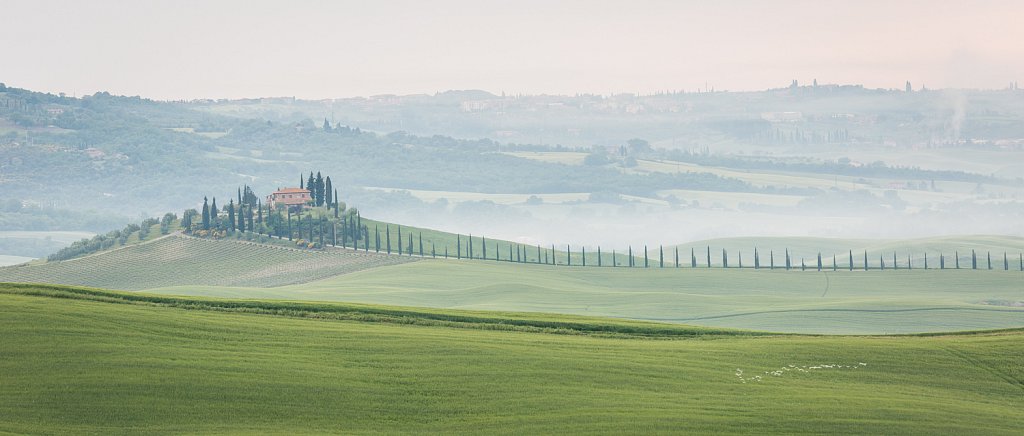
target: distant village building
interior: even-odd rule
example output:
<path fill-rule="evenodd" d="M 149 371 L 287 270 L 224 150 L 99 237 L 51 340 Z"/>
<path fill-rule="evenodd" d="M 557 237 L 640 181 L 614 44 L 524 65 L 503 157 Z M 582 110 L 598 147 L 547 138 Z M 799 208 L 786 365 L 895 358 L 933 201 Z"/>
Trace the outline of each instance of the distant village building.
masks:
<path fill-rule="evenodd" d="M 300 188 L 280 188 L 266 197 L 266 204 L 272 209 L 277 207 L 277 205 L 292 206 L 297 206 L 302 207 L 312 200 L 309 190 Z"/>

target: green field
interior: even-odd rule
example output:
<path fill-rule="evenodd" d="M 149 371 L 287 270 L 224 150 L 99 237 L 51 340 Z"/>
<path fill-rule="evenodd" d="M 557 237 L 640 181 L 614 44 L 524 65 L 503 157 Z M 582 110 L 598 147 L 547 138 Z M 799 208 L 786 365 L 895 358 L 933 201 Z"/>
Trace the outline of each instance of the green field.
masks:
<path fill-rule="evenodd" d="M 148 290 L 162 294 L 244 298 L 351 302 L 456 309 L 516 311 L 597 316 L 784 332 L 843 334 L 885 334 L 1023 327 L 1024 319 L 1024 274 L 1014 271 L 900 271 L 808 272 L 777 270 L 669 269 L 556 267 L 472 261 L 442 261 L 426 260 L 410 264 L 366 270 L 313 282 L 275 288 L 180 286 Z"/>
<path fill-rule="evenodd" d="M 482 318 L 477 314 L 364 307 L 251 302 L 243 307 L 233 301 L 161 299 L 135 294 L 2 286 L 0 294 L 0 433 L 389 433 L 402 432 L 516 434 L 556 433 L 909 434 L 1018 434 L 1024 414 L 1024 373 L 1018 359 L 1024 354 L 1024 338 L 1019 331 L 925 337 L 842 337 L 754 336 L 663 325 L 548 316 L 562 328 L 538 327 L 536 317 L 505 314 Z"/>
<path fill-rule="evenodd" d="M 200 285 L 269 287 L 306 282 L 373 267 L 410 262 L 411 258 L 350 251 L 311 251 L 233 240 L 208 240 L 179 235 L 171 235 L 149 241 L 66 261 L 0 268 L 0 281 L 66 284 L 91 286 L 127 290 L 134 290 L 177 285 Z"/>
<path fill-rule="evenodd" d="M 0 269 L 0 281 L 69 284 L 180 295 L 288 300 L 353 302 L 452 309 L 511 311 L 597 316 L 768 331 L 822 334 L 886 334 L 1024 327 L 1024 274 L 1016 269 L 969 270 L 969 259 L 962 259 L 962 270 L 878 269 L 874 255 L 870 272 L 859 269 L 862 257 L 855 256 L 856 271 L 830 270 L 831 258 L 827 258 L 825 271 L 784 270 L 781 246 L 776 251 L 777 270 L 752 270 L 752 253 L 747 254 L 745 268 L 689 268 L 689 250 L 683 251 L 684 268 L 657 268 L 657 253 L 650 257 L 651 268 L 571 267 L 474 260 L 431 259 L 343 250 L 310 251 L 231 240 L 216 241 L 173 235 L 164 238 L 68 261 Z M 713 265 L 720 264 L 720 246 L 759 244 L 763 250 L 785 242 L 794 254 L 794 265 L 799 265 L 797 254 L 816 247 L 855 244 L 888 250 L 893 242 L 763 238 L 711 241 Z M 1011 248 L 1018 239 L 973 237 L 912 241 L 905 244 L 923 249 L 944 245 Z M 442 241 L 452 235 L 428 230 L 424 236 Z M 700 265 L 705 262 L 703 249 L 697 249 Z M 762 265 L 768 265 L 768 252 L 762 251 Z M 666 256 L 671 267 L 673 252 Z"/>

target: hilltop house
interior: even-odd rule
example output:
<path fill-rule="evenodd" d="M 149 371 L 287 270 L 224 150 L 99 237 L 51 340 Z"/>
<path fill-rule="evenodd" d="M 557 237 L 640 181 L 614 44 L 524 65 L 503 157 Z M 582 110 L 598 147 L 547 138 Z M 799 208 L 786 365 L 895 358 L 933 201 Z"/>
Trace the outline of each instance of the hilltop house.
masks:
<path fill-rule="evenodd" d="M 266 204 L 272 209 L 277 207 L 277 205 L 282 205 L 290 207 L 295 206 L 303 207 L 312 200 L 309 190 L 300 188 L 277 188 L 279 189 L 266 197 Z"/>

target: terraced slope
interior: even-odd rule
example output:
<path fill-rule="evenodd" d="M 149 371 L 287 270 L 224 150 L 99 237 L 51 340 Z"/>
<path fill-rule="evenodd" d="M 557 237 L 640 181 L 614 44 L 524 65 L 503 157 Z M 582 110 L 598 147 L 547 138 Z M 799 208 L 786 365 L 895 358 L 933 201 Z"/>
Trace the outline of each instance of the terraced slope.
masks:
<path fill-rule="evenodd" d="M 226 240 L 215 241 L 179 235 L 172 235 L 154 241 L 72 260 L 35 265 L 0 268 L 0 281 L 17 282 L 71 284 L 115 289 L 136 290 L 167 286 L 190 285 L 238 286 L 261 288 L 302 283 L 375 267 L 410 262 L 416 260 L 411 258 L 350 251 L 309 251 L 240 241 Z"/>

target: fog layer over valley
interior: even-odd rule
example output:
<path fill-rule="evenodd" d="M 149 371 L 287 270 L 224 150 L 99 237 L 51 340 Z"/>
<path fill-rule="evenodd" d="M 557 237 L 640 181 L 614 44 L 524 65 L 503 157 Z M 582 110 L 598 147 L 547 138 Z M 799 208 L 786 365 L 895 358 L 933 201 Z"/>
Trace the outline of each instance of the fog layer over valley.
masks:
<path fill-rule="evenodd" d="M 0 221 L 4 230 L 104 232 L 134 221 L 200 206 L 204 197 L 217 197 L 226 203 L 241 185 L 251 186 L 260 197 L 280 187 L 299 186 L 298 174 L 320 171 L 331 176 L 343 202 L 371 218 L 402 224 L 544 245 L 602 246 L 606 249 L 666 245 L 723 237 L 782 236 L 901 239 L 942 235 L 989 234 L 1021 235 L 1024 212 L 1024 93 L 1013 84 L 1002 90 L 885 90 L 812 83 L 756 92 L 703 92 L 601 96 L 500 96 L 481 91 L 311 101 L 282 98 L 164 102 L 100 93 L 79 98 L 0 87 Z M 40 257 L 40 243 L 5 241 L 0 254 Z"/>

